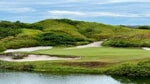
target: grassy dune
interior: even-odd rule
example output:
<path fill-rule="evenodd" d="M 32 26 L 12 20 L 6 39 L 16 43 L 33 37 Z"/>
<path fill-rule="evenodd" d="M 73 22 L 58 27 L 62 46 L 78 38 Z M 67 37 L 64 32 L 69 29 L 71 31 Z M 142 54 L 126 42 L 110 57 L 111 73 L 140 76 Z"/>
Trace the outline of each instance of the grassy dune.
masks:
<path fill-rule="evenodd" d="M 150 45 L 150 30 L 140 29 L 135 29 L 129 28 L 122 26 L 116 26 L 105 24 L 93 22 L 75 21 L 67 19 L 47 19 L 42 21 L 41 21 L 30 24 L 28 23 L 17 22 L 1 21 L 0 24 L 0 43 L 2 47 L 0 48 L 7 48 L 5 49 L 11 48 L 31 47 L 34 46 L 46 46 L 50 45 L 55 46 L 59 45 L 60 46 L 66 46 L 86 44 L 93 41 L 97 41 L 105 39 L 107 39 L 103 44 L 104 46 L 123 47 L 145 47 L 143 46 L 149 47 Z M 3 50 L 5 50 L 4 49 L 0 49 Z M 26 40 L 28 39 L 29 41 Z M 53 34 L 53 38 L 52 36 Z"/>

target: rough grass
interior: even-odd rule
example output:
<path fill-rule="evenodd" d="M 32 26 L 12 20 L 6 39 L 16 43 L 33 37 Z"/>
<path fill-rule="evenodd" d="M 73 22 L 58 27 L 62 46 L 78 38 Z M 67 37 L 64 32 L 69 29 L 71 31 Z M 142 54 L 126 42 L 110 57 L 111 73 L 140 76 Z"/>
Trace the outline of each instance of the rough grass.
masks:
<path fill-rule="evenodd" d="M 104 74 L 120 76 L 125 76 L 130 77 L 128 76 L 135 77 L 149 77 L 150 75 L 150 70 L 149 72 L 150 66 L 149 64 L 150 62 L 149 60 L 144 60 L 146 61 L 131 62 L 120 64 L 116 64 L 109 66 L 103 67 L 105 66 L 98 66 L 93 68 L 89 66 L 87 68 L 86 63 L 89 65 L 90 61 L 89 63 L 86 62 L 78 62 L 74 63 L 70 61 L 49 61 L 27 62 L 17 63 L 19 62 L 8 62 L 0 61 L 0 68 L 3 69 L 7 70 L 24 71 L 28 71 L 41 72 L 45 72 L 54 73 L 52 72 L 59 73 L 76 73 L 93 74 Z M 71 66 L 66 64 L 70 64 L 72 63 L 77 65 L 75 66 L 71 65 Z M 84 67 L 83 65 L 84 63 Z"/>
<path fill-rule="evenodd" d="M 150 31 L 146 30 L 142 30 L 136 29 L 133 31 L 131 31 L 133 32 L 126 35 L 123 35 L 110 38 L 103 43 L 104 46 L 108 46 L 119 47 L 150 47 Z"/>
<path fill-rule="evenodd" d="M 86 37 L 78 32 L 76 28 L 75 27 L 75 26 L 62 22 L 60 22 L 50 19 L 46 19 L 48 20 L 44 20 L 37 23 L 34 23 L 40 25 L 44 27 L 43 31 L 47 32 L 49 31 L 53 31 L 57 32 L 55 31 L 62 32 L 66 33 L 74 37 L 82 38 L 85 39 Z"/>

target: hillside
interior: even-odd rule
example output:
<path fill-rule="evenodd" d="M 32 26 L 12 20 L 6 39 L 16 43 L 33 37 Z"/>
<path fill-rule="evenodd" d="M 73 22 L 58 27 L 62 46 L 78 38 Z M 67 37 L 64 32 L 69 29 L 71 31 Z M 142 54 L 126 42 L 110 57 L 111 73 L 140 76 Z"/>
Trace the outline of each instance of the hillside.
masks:
<path fill-rule="evenodd" d="M 47 19 L 45 20 L 30 24 L 28 23 L 23 23 L 19 21 L 13 22 L 5 21 L 1 21 L 0 24 L 0 51 L 2 51 L 6 49 L 13 48 L 27 47 L 36 46 L 73 46 L 77 45 L 86 44 L 90 42 L 106 39 L 107 39 L 103 44 L 104 46 L 123 47 L 142 47 L 147 46 L 145 47 L 150 47 L 150 30 L 142 29 L 135 29 L 129 28 L 122 26 L 116 26 L 99 23 L 93 22 L 75 21 L 67 19 Z"/>

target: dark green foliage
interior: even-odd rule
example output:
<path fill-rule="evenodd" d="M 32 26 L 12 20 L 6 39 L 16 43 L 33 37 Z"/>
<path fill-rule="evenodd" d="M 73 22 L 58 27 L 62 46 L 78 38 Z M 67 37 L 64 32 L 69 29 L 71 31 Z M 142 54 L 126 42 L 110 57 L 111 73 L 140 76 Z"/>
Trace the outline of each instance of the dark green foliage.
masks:
<path fill-rule="evenodd" d="M 14 36 L 20 33 L 22 31 L 20 29 L 8 28 L 1 28 L 0 26 L 0 39 L 10 36 Z"/>
<path fill-rule="evenodd" d="M 121 64 L 121 65 L 111 68 L 106 71 L 107 74 L 116 75 L 127 76 L 142 77 L 149 77 L 150 75 L 150 60 L 146 61 L 143 61 L 136 64 L 132 63 Z"/>
<path fill-rule="evenodd" d="M 104 46 L 108 46 L 117 47 L 138 47 L 142 46 L 138 43 L 129 41 L 129 40 L 115 39 L 110 39 L 112 40 L 108 40 L 103 43 Z"/>
<path fill-rule="evenodd" d="M 52 32 L 46 32 L 48 33 L 44 33 L 40 35 L 38 35 L 40 36 L 36 39 L 42 43 L 40 44 L 49 45 L 54 45 L 52 46 L 61 45 L 74 45 L 75 43 L 73 42 L 79 41 L 83 41 L 83 39 L 78 38 L 74 38 L 68 35 L 69 34 L 62 33 L 58 32 L 60 33 Z"/>
<path fill-rule="evenodd" d="M 40 26 L 35 24 L 31 24 L 23 23 L 19 21 L 13 22 L 5 21 L 1 21 L 0 24 L 0 39 L 10 36 L 15 36 L 19 34 L 20 32 L 21 34 L 21 29 L 23 28 L 32 29 L 36 29 L 40 30 L 44 29 Z"/>
<path fill-rule="evenodd" d="M 142 29 L 150 29 L 150 26 L 140 26 L 137 28 Z"/>
<path fill-rule="evenodd" d="M 80 23 L 82 21 L 75 21 L 68 19 L 53 19 L 59 22 L 67 23 L 71 25 L 75 25 L 74 26 Z"/>
<path fill-rule="evenodd" d="M 5 28 L 14 28 L 12 29 L 16 28 L 21 29 L 19 28 L 24 28 L 33 29 L 37 29 L 41 30 L 44 29 L 40 26 L 36 24 L 33 24 L 23 23 L 19 21 L 14 22 L 4 21 L 0 21 L 0 27 Z"/>

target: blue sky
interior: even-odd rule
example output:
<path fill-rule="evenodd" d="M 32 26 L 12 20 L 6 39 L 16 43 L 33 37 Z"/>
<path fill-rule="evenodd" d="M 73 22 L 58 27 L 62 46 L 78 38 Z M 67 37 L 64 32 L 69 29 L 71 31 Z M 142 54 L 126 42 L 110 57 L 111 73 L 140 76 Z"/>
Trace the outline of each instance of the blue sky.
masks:
<path fill-rule="evenodd" d="M 14 21 L 19 20 L 25 22 L 34 22 L 45 19 L 52 18 L 66 18 L 78 20 L 91 21 L 99 22 L 109 24 L 118 24 L 137 25 L 150 25 L 150 0 L 0 0 L 0 20 L 7 20 Z"/>

